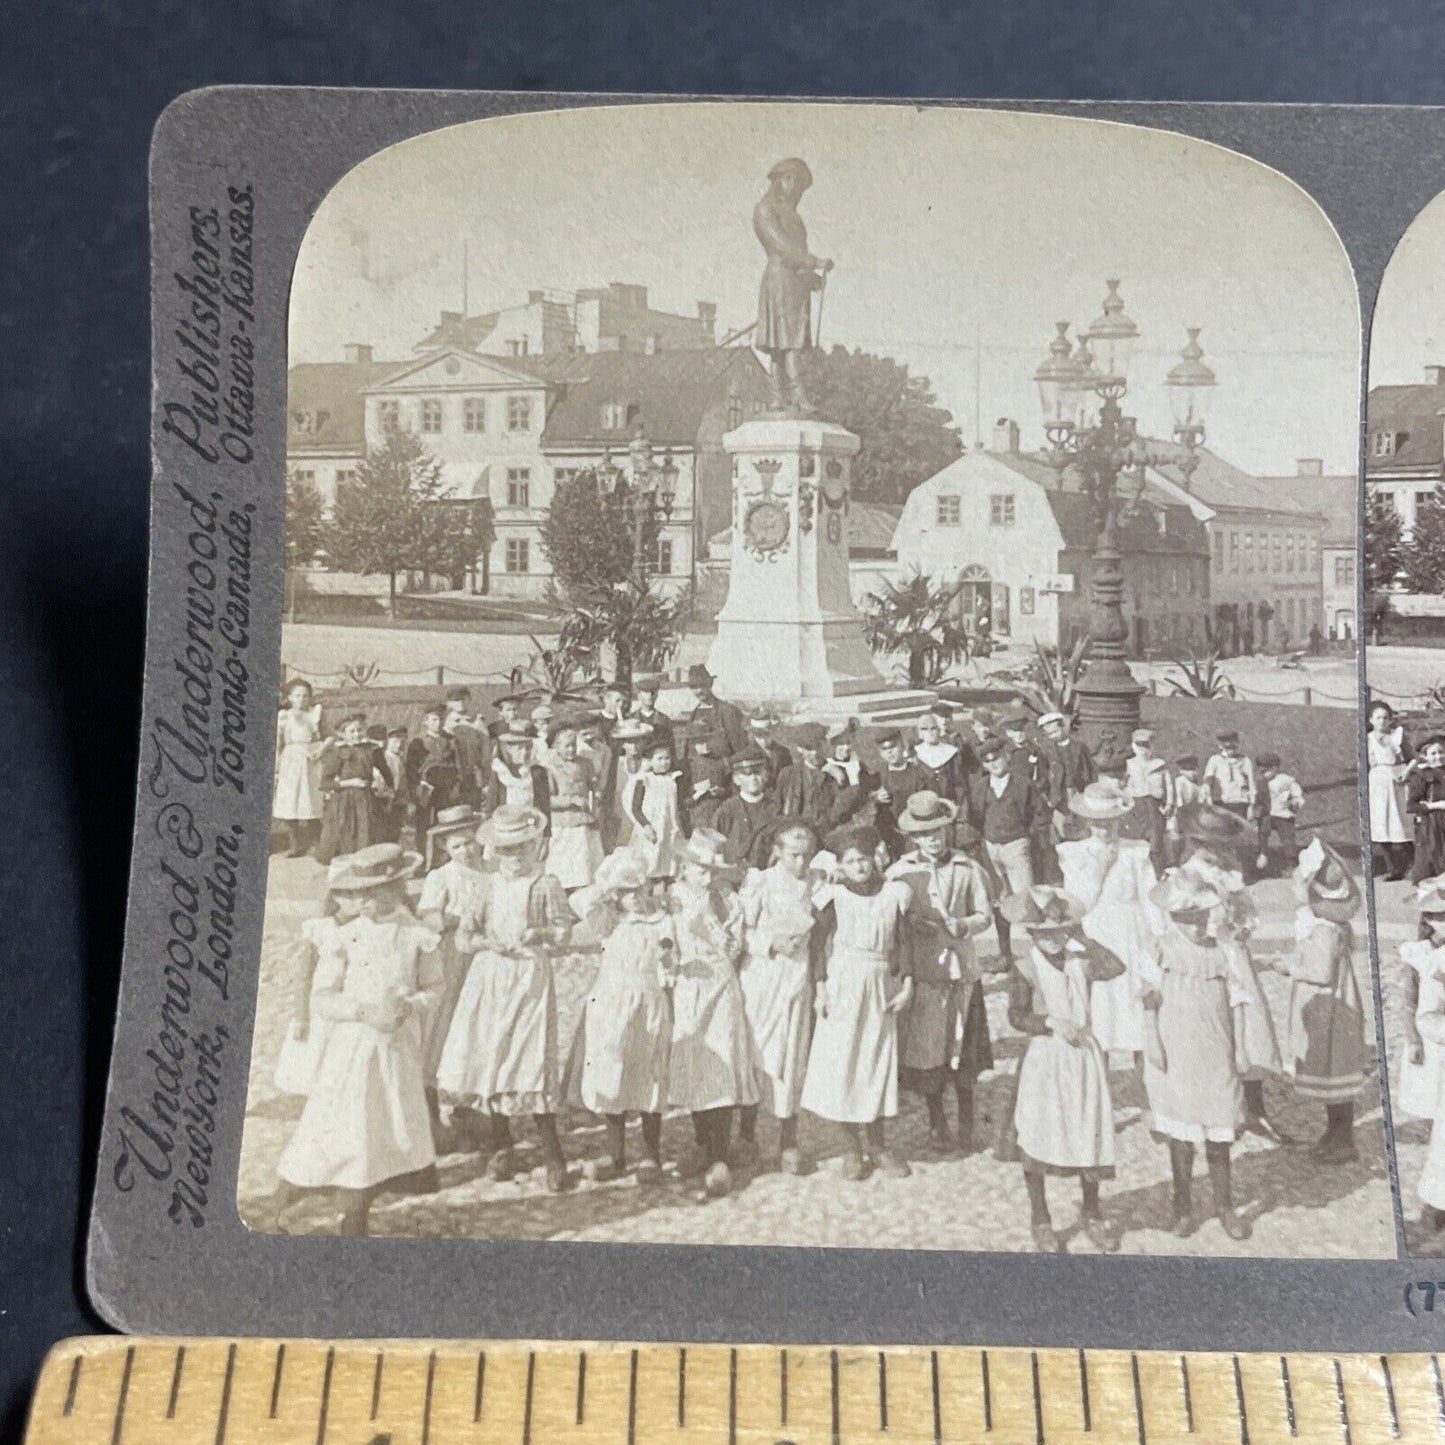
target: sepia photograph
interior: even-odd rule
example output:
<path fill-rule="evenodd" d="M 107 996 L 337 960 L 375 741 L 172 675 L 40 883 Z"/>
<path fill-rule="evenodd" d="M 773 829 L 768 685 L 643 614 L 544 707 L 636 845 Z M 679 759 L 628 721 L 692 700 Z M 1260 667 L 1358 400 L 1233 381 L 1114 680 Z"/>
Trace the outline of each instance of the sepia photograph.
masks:
<path fill-rule="evenodd" d="M 1445 256 L 1445 197 L 1437 197 L 1405 231 L 1384 273 L 1372 323 L 1366 423 L 1364 597 L 1369 832 L 1395 1145 L 1408 1251 L 1427 1256 L 1445 1256 L 1445 1132 L 1436 1137 L 1445 1054 L 1445 731 L 1445 366 L 1445 294 L 1438 275 Z"/>
<path fill-rule="evenodd" d="M 1445 804 L 1445 674 L 1431 671 L 1432 606 L 1445 591 L 1443 208 L 1425 212 L 1388 274 L 1372 339 L 1364 618 L 1358 537 L 1360 314 L 1349 258 L 1321 208 L 1294 182 L 1249 157 L 1176 133 L 1073 117 L 880 105 L 727 102 L 589 107 L 469 122 L 400 142 L 355 166 L 320 203 L 302 243 L 290 294 L 286 447 L 286 568 L 265 917 L 237 1204 L 248 1228 L 266 1233 L 1272 1258 L 1394 1258 L 1396 1243 L 1361 820 L 1360 715 L 1369 702 L 1369 812 L 1401 1187 L 1420 1196 L 1411 1241 L 1445 1249 L 1445 1165 L 1428 1154 L 1445 1040 L 1445 854 L 1428 818 Z"/>

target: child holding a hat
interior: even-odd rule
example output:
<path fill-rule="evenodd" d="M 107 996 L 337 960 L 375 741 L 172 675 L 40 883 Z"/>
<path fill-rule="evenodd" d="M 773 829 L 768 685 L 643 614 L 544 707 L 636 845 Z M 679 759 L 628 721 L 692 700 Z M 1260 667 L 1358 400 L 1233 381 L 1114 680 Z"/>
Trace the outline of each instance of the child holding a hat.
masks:
<path fill-rule="evenodd" d="M 1002 907 L 1012 926 L 1026 930 L 1031 946 L 1015 959 L 1009 981 L 1009 1022 L 1029 1039 L 1018 1073 L 1013 1122 L 1029 1200 L 1032 1238 L 1040 1253 L 1065 1252 L 1064 1242 L 1054 1228 L 1047 1201 L 1046 1180 L 1050 1174 L 1079 1178 L 1082 1192 L 1081 1220 L 1085 1235 L 1103 1252 L 1118 1250 L 1119 1233 L 1101 1210 L 1099 1185 L 1114 1174 L 1114 1125 L 1106 1059 L 1092 1031 L 1091 999 L 1098 984 L 1123 976 L 1123 964 L 1105 948 L 1081 934 L 1082 905 L 1060 889 L 1040 884 L 1005 898 Z"/>
<path fill-rule="evenodd" d="M 1359 1157 L 1354 1140 L 1354 1104 L 1368 1077 L 1372 1064 L 1366 1040 L 1364 1005 L 1353 961 L 1353 919 L 1361 906 L 1361 893 L 1339 854 L 1317 837 L 1301 852 L 1293 880 L 1301 903 L 1295 926 L 1296 947 L 1280 967 L 1291 979 L 1285 1063 L 1299 1095 L 1321 1101 L 1326 1106 L 1326 1130 L 1309 1152 L 1318 1163 L 1350 1163 Z"/>
<path fill-rule="evenodd" d="M 994 1064 L 974 936 L 990 927 L 992 908 L 988 879 L 981 865 L 951 845 L 958 804 L 927 789 L 912 794 L 897 819 L 898 829 L 912 845 L 889 869 L 887 877 L 907 883 L 911 896 L 905 921 L 913 984 L 912 998 L 900 1019 L 900 1082 L 924 1098 L 928 1113 L 931 1147 L 940 1152 L 972 1152 L 975 1081 Z M 950 1137 L 943 1102 L 945 1083 L 952 1083 L 958 1114 L 957 1135 Z"/>
<path fill-rule="evenodd" d="M 679 955 L 673 990 L 673 1029 L 668 1092 L 671 1105 L 691 1111 L 705 1177 L 696 1197 L 701 1202 L 726 1195 L 732 1187 L 729 1152 L 733 1108 L 757 1104 L 744 1000 L 737 973 L 744 947 L 745 911 L 730 880 L 732 869 L 724 836 L 716 830 L 697 828 L 678 851 L 680 870 L 671 898 Z"/>
<path fill-rule="evenodd" d="M 1237 1241 L 1249 1237 L 1251 1227 L 1233 1208 L 1230 1152 L 1244 1107 L 1241 1077 L 1247 1063 L 1233 1017 L 1229 957 L 1210 925 L 1225 897 L 1202 878 L 1183 868 L 1169 871 L 1153 891 L 1151 900 L 1167 921 L 1159 940 L 1157 965 L 1142 972 L 1142 1000 L 1146 1012 L 1145 1087 L 1153 1117 L 1153 1131 L 1168 1140 L 1173 1194 L 1173 1232 L 1181 1238 L 1193 1234 L 1192 1179 L 1196 1148 L 1204 1149 L 1215 1210 L 1226 1234 Z"/>
<path fill-rule="evenodd" d="M 279 1162 L 278 1221 L 302 1191 L 327 1190 L 338 1195 L 343 1205 L 342 1234 L 366 1234 L 371 1203 L 384 1188 L 434 1188 L 435 1152 L 425 1094 L 422 1049 L 424 1027 L 441 985 L 435 955 L 437 937 L 406 909 L 405 881 L 421 863 L 419 856 L 387 842 L 358 851 L 331 883 L 332 891 L 358 896 L 358 916 L 338 928 L 318 963 L 312 1008 L 331 1023 L 302 1116 Z"/>
<path fill-rule="evenodd" d="M 635 1174 L 639 1184 L 660 1183 L 662 1112 L 666 1105 L 672 1028 L 672 1008 L 669 990 L 675 979 L 678 954 L 675 921 L 638 856 L 622 849 L 603 860 L 590 893 L 595 906 L 588 916 L 605 936 L 600 965 L 582 1014 L 577 1045 L 576 1092 L 581 1105 L 605 1119 L 609 1156 L 604 1178 L 625 1173 L 625 1127 L 628 1114 L 639 1114 L 644 1154 Z"/>
<path fill-rule="evenodd" d="M 740 890 L 745 934 L 745 954 L 740 973 L 755 1078 L 762 1103 L 779 1123 L 780 1167 L 785 1174 L 802 1174 L 808 1168 L 797 1143 L 797 1117 L 812 1031 L 812 982 L 810 944 L 815 922 L 809 866 L 820 847 L 819 833 L 804 819 L 784 819 L 770 831 L 768 867 L 749 871 Z M 755 1145 L 757 1107 L 743 1107 L 740 1124 L 740 1143 Z"/>
<path fill-rule="evenodd" d="M 568 944 L 575 919 L 559 881 L 542 871 L 539 859 L 546 817 L 536 808 L 504 804 L 485 822 L 481 837 L 498 866 L 479 902 L 461 922 L 456 935 L 456 948 L 470 960 L 440 1059 L 437 1078 L 440 1095 L 467 1121 L 489 1155 L 488 1176 L 501 1182 L 515 1172 L 510 1119 L 531 1114 L 542 1146 L 548 1191 L 561 1192 L 569 1182 L 555 1120 L 561 1092 L 553 956 Z"/>
<path fill-rule="evenodd" d="M 435 1134 L 442 1137 L 436 1073 L 471 956 L 457 948 L 457 932 L 463 920 L 472 916 L 482 904 L 489 880 L 483 869 L 483 850 L 476 834 L 481 820 L 472 806 L 460 803 L 440 811 L 426 836 L 428 870 L 423 881 L 418 906 L 419 918 L 441 939 L 437 953 L 441 982 L 438 999 L 424 1034 L 425 1078 Z"/>
<path fill-rule="evenodd" d="M 907 883 L 885 879 L 878 865 L 879 836 L 873 828 L 861 826 L 842 831 L 828 841 L 837 861 L 838 881 L 821 885 L 814 900 L 823 911 L 818 928 L 826 972 L 816 991 L 816 1023 L 801 1096 L 802 1107 L 841 1126 L 845 1149 L 841 1176 L 847 1180 L 862 1180 L 870 1164 L 887 1178 L 909 1177 L 910 1167 L 887 1148 L 885 1122 L 898 1114 L 898 1017 L 913 993 L 903 960 L 903 919 L 913 898 Z"/>

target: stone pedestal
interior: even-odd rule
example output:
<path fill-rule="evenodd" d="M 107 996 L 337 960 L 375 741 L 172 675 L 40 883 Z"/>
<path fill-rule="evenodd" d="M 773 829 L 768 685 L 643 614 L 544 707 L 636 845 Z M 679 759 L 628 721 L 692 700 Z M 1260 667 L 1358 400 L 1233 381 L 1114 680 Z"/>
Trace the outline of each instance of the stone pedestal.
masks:
<path fill-rule="evenodd" d="M 883 683 L 865 641 L 849 587 L 850 467 L 860 445 L 858 437 L 834 424 L 808 419 L 763 417 L 745 423 L 722 439 L 734 467 L 730 583 L 709 662 L 721 696 L 758 701 L 832 697 L 878 690 Z"/>

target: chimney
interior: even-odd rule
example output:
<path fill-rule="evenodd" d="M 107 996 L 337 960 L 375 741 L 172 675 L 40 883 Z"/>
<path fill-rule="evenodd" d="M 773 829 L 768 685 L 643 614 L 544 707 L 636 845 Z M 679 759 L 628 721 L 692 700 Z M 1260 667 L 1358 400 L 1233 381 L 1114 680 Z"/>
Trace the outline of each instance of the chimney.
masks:
<path fill-rule="evenodd" d="M 1020 430 L 1017 422 L 1005 417 L 998 419 L 993 428 L 992 450 L 1009 454 L 1017 454 L 1020 446 Z"/>
<path fill-rule="evenodd" d="M 532 289 L 528 291 L 528 304 L 538 304 L 545 301 L 545 291 L 538 289 Z"/>
<path fill-rule="evenodd" d="M 1439 387 L 1445 386 L 1445 365 L 1430 365 L 1425 368 L 1426 381 L 1428 385 Z"/>
<path fill-rule="evenodd" d="M 371 344 L 353 343 L 347 343 L 343 349 L 344 358 L 347 363 L 358 364 L 370 364 L 373 359 L 373 348 Z"/>
<path fill-rule="evenodd" d="M 717 304 L 709 301 L 697 301 L 697 314 L 703 330 L 710 337 L 714 336 L 717 312 Z"/>
<path fill-rule="evenodd" d="M 1297 463 L 1297 477 L 1323 477 L 1323 460 L 1319 458 L 1298 458 Z"/>

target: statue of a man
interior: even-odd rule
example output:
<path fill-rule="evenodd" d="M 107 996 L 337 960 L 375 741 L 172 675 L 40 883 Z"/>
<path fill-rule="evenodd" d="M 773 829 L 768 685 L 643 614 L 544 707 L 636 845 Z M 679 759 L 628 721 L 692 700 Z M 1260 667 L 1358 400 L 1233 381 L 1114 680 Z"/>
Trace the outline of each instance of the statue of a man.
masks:
<path fill-rule="evenodd" d="M 802 353 L 814 345 L 811 316 L 811 293 L 822 288 L 824 275 L 833 268 L 833 262 L 809 253 L 805 226 L 796 206 L 813 179 L 809 166 L 798 157 L 780 160 L 769 172 L 770 188 L 754 208 L 753 229 L 768 258 L 761 283 L 754 346 L 770 356 L 774 409 L 798 413 L 808 411 L 800 364 Z"/>

